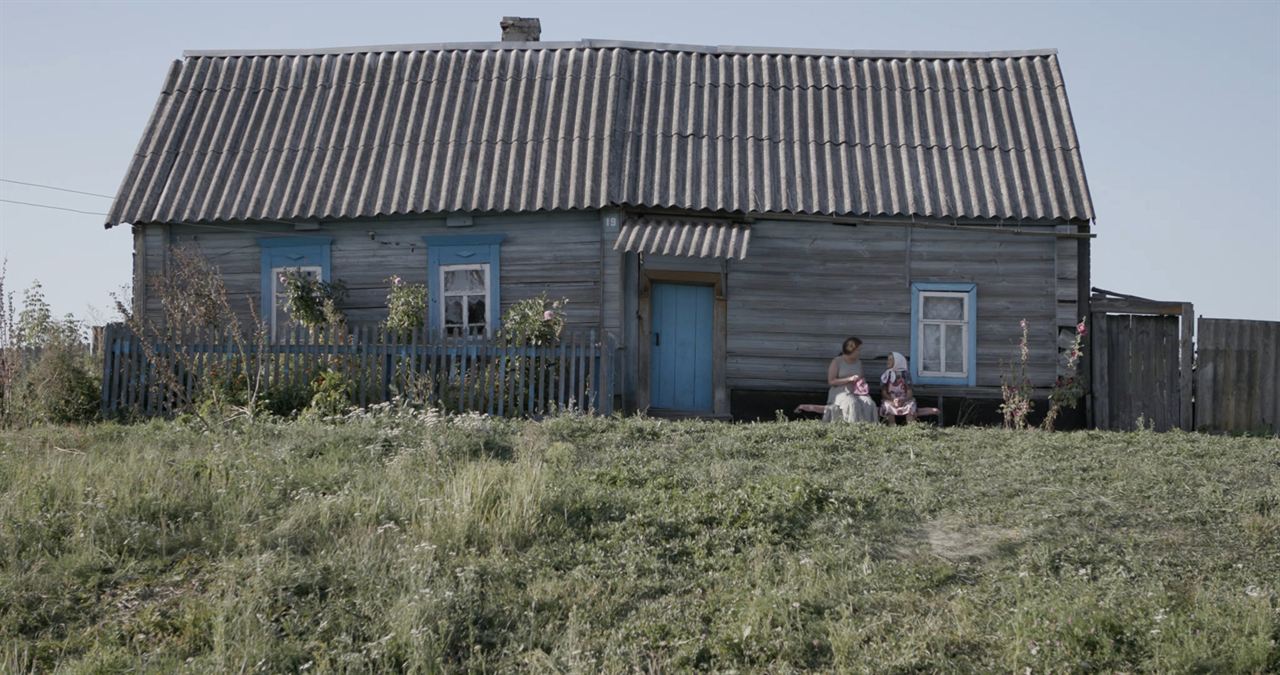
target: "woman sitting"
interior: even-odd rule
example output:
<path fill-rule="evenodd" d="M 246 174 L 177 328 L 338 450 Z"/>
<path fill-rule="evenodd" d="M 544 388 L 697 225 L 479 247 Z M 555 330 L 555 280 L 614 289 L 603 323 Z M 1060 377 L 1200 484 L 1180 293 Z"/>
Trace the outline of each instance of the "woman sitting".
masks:
<path fill-rule="evenodd" d="M 865 379 L 859 355 L 862 342 L 858 337 L 849 337 L 843 342 L 841 354 L 832 359 L 828 367 L 827 380 L 829 389 L 827 405 L 806 404 L 797 407 L 796 412 L 807 412 L 820 413 L 824 422 L 876 422 L 876 406 L 869 394 L 869 388 Z"/>

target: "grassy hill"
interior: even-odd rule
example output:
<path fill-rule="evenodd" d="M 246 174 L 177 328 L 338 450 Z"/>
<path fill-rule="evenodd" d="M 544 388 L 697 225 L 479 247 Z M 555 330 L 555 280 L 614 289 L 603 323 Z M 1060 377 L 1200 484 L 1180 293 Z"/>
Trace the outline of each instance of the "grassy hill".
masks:
<path fill-rule="evenodd" d="M 0 670 L 259 672 L 510 670 L 610 671 L 683 669 L 909 671 L 1150 671 L 1277 672 L 1280 661 L 1280 441 L 1170 433 L 1018 433 L 995 430 L 828 426 L 810 422 L 760 425 L 562 418 L 539 423 L 379 414 L 342 424 L 272 423 L 208 434 L 174 424 L 5 431 L 0 441 Z"/>

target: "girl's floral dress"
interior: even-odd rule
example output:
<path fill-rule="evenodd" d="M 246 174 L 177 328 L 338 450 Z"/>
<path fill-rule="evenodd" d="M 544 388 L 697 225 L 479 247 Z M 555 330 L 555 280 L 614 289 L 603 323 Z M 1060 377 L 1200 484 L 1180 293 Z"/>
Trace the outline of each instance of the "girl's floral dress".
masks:
<path fill-rule="evenodd" d="M 881 414 L 885 416 L 894 416 L 903 415 L 914 416 L 917 411 L 917 405 L 915 400 L 910 394 L 910 385 L 904 374 L 899 376 L 885 384 L 887 396 L 882 400 L 880 408 Z"/>

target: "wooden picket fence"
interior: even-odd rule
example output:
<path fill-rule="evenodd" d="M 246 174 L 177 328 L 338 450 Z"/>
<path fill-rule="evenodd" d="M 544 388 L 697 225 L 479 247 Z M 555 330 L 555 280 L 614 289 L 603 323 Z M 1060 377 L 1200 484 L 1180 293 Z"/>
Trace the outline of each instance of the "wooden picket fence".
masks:
<path fill-rule="evenodd" d="M 513 345 L 493 339 L 443 338 L 424 328 L 397 334 L 372 325 L 354 325 L 335 330 L 309 330 L 297 326 L 271 342 L 260 344 L 222 332 L 192 330 L 166 340 L 142 339 L 123 324 L 109 324 L 103 330 L 102 410 L 104 417 L 170 415 L 198 398 L 202 384 L 217 378 L 257 379 L 259 391 L 267 395 L 285 388 L 306 389 L 324 371 L 336 371 L 350 380 L 352 404 L 365 407 L 398 397 L 452 412 L 477 412 L 510 417 L 536 417 L 556 411 L 573 410 L 610 414 L 613 408 L 612 340 L 593 331 L 568 333 L 553 345 Z"/>

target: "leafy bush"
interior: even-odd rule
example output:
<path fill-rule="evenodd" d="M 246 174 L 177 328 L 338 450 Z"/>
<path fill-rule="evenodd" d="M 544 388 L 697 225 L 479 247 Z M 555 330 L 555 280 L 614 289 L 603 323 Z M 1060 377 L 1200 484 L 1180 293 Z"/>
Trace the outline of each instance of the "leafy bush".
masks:
<path fill-rule="evenodd" d="M 1074 409 L 1086 392 L 1084 376 L 1078 372 L 1078 365 L 1083 353 L 1083 341 L 1088 332 L 1084 318 L 1077 325 L 1072 343 L 1065 354 L 1064 373 L 1056 378 L 1055 384 L 1049 396 L 1050 407 L 1042 424 L 1044 430 L 1053 431 L 1056 420 L 1062 408 L 1070 408 Z"/>
<path fill-rule="evenodd" d="M 3 271 L 0 270 L 0 404 L 0 425 L 26 425 L 38 423 L 79 423 L 96 419 L 99 407 L 100 384 L 83 337 L 84 324 L 70 316 L 55 320 L 37 279 L 24 293 L 23 309 L 15 315 L 11 299 L 3 294 Z"/>
<path fill-rule="evenodd" d="M 257 404 L 255 392 L 248 386 L 248 378 L 238 358 L 209 365 L 198 383 L 194 401 L 195 412 L 206 420 L 221 420 L 235 416 L 235 411 L 246 408 L 251 401 Z"/>
<path fill-rule="evenodd" d="M 346 296 L 347 290 L 344 282 L 339 280 L 330 282 L 309 278 L 298 271 L 291 271 L 280 275 L 286 297 L 286 309 L 291 319 L 309 328 L 316 328 L 328 325 L 338 325 L 344 322 L 345 318 L 338 306 Z"/>
<path fill-rule="evenodd" d="M 56 344 L 44 348 L 30 365 L 23 370 L 14 385 L 15 403 L 13 413 L 17 422 L 58 424 L 88 422 L 97 418 L 100 401 L 100 380 L 92 374 L 83 347 L 71 345 Z"/>
<path fill-rule="evenodd" d="M 286 382 L 276 382 L 267 391 L 265 404 L 269 412 L 275 416 L 285 418 L 292 418 L 306 409 L 314 396 L 310 385 L 305 383 L 301 384 Z"/>
<path fill-rule="evenodd" d="M 387 329 L 398 334 L 405 334 L 425 323 L 427 307 L 427 287 L 422 284 L 405 283 L 399 276 L 392 276 L 387 280 L 390 285 L 387 297 L 388 314 L 383 326 Z"/>
<path fill-rule="evenodd" d="M 471 394 L 478 394 L 492 387 L 513 393 L 512 405 L 502 407 L 505 415 L 520 416 L 522 411 L 531 407 L 545 412 L 543 402 L 530 405 L 526 356 L 515 354 L 505 360 L 505 369 L 498 361 L 492 361 L 479 370 L 468 372 L 465 378 L 460 370 L 449 373 L 443 383 L 441 407 L 449 411 L 460 411 Z M 499 341 L 509 346 L 538 347 L 553 345 L 558 341 L 565 327 L 564 307 L 569 303 L 565 297 L 552 301 L 545 292 L 537 296 L 518 301 L 509 307 L 502 317 L 502 327 L 497 336 Z M 555 391 L 560 380 L 555 356 L 539 362 L 545 369 L 546 384 L 542 391 Z M 464 379 L 467 388 L 475 391 L 463 391 Z"/>
<path fill-rule="evenodd" d="M 343 414 L 352 405 L 352 398 L 355 389 L 353 380 L 342 370 L 328 368 L 318 374 L 312 382 L 310 402 L 303 414 L 309 417 L 329 417 Z"/>
<path fill-rule="evenodd" d="M 530 345 L 540 346 L 557 342 L 565 326 L 564 308 L 569 301 L 565 298 L 552 301 L 544 291 L 538 296 L 518 301 L 509 307 L 502 317 L 502 329 L 499 336 L 509 344 Z"/>

